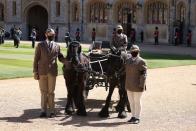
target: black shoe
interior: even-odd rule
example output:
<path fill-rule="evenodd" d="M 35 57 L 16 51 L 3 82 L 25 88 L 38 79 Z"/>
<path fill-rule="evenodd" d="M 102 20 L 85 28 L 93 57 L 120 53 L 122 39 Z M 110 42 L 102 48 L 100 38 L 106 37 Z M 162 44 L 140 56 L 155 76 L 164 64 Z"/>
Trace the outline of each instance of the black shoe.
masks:
<path fill-rule="evenodd" d="M 46 112 L 41 112 L 40 117 L 41 118 L 47 117 L 47 116 Z"/>
<path fill-rule="evenodd" d="M 87 116 L 87 115 L 86 111 L 78 111 L 75 113 L 79 116 Z"/>
<path fill-rule="evenodd" d="M 131 119 L 127 122 L 133 122 L 135 119 L 135 117 L 131 117 Z"/>
<path fill-rule="evenodd" d="M 139 124 L 140 123 L 140 119 L 136 118 L 133 120 L 134 121 L 130 123 L 132 124 Z"/>
<path fill-rule="evenodd" d="M 54 118 L 55 116 L 54 112 L 53 114 L 52 112 L 49 116 L 49 118 Z"/>

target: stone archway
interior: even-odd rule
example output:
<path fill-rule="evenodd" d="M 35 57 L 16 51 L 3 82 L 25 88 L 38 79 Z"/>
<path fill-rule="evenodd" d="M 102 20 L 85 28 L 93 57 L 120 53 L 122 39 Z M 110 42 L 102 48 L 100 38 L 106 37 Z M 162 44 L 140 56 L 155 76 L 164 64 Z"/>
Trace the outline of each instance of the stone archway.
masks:
<path fill-rule="evenodd" d="M 37 32 L 37 40 L 44 40 L 45 38 L 45 32 L 48 27 L 48 14 L 47 10 L 43 7 L 39 5 L 34 5 L 36 6 L 33 6 L 30 8 L 29 9 L 27 12 L 26 18 L 27 22 L 28 34 L 29 37 L 31 32 L 31 31 L 33 27 L 35 27 Z"/>

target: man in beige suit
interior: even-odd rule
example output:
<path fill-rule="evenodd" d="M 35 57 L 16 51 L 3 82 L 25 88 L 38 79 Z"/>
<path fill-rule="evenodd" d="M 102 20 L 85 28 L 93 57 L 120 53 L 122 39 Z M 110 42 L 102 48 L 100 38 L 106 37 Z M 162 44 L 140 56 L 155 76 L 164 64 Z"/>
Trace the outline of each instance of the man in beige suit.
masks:
<path fill-rule="evenodd" d="M 132 114 L 132 118 L 127 122 L 130 122 L 132 124 L 137 124 L 140 122 L 141 104 L 141 98 L 143 93 L 146 89 L 146 82 L 147 70 L 147 66 L 145 60 L 140 57 L 139 54 L 140 50 L 138 46 L 137 45 L 133 45 L 131 48 L 131 58 L 128 58 L 126 62 L 126 87 L 129 100 L 131 107 Z"/>
<path fill-rule="evenodd" d="M 49 117 L 54 117 L 55 115 L 55 107 L 54 98 L 55 94 L 54 93 L 56 82 L 56 77 L 58 73 L 57 67 L 58 69 L 57 62 L 57 56 L 59 60 L 59 61 L 63 62 L 64 61 L 64 57 L 60 51 L 60 46 L 58 45 L 54 42 L 55 34 L 54 30 L 49 28 L 46 32 L 45 34 L 46 38 L 46 40 L 38 44 L 36 48 L 35 53 L 33 68 L 34 78 L 39 81 L 39 85 L 41 93 L 41 107 L 42 111 L 40 115 L 40 117 L 47 117 L 47 111 L 49 111 Z M 48 107 L 49 109 L 49 110 L 47 109 Z"/>

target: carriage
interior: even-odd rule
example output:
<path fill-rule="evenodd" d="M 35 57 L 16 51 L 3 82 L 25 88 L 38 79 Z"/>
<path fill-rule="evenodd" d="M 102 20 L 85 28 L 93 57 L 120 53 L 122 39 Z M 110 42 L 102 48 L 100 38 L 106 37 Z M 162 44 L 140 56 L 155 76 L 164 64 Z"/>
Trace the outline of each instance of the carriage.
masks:
<path fill-rule="evenodd" d="M 106 92 L 109 87 L 109 83 L 106 75 L 107 69 L 107 64 L 110 51 L 110 43 L 107 41 L 94 41 L 92 45 L 89 50 L 88 56 L 90 60 L 89 64 L 90 68 L 90 74 L 87 81 L 87 91 L 93 89 L 95 87 L 104 87 L 106 88 Z"/>

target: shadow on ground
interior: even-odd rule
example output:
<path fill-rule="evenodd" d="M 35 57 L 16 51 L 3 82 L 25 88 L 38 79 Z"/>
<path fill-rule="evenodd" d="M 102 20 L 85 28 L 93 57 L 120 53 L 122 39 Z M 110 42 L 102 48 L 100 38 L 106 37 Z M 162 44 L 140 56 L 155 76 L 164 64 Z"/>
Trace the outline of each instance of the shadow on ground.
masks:
<path fill-rule="evenodd" d="M 101 127 L 115 126 L 122 124 L 124 124 L 124 122 L 120 123 L 121 122 L 113 123 L 100 122 L 109 119 L 114 119 L 117 117 L 103 118 L 98 117 L 98 113 L 101 109 L 105 102 L 105 100 L 88 99 L 86 103 L 87 112 L 88 116 L 86 117 L 80 117 L 74 114 L 72 116 L 64 115 L 64 108 L 66 103 L 66 99 L 64 98 L 60 98 L 56 100 L 56 105 L 57 117 L 62 117 L 62 118 L 59 123 L 61 123 L 58 125 L 64 125 L 62 126 L 71 125 L 78 127 L 86 126 Z M 3 121 L 17 123 L 33 123 L 33 120 L 36 119 L 40 119 L 39 117 L 40 109 L 26 109 L 28 110 L 24 110 L 23 114 L 21 116 L 11 117 L 0 117 L 0 120 Z M 115 106 L 113 105 L 116 104 L 113 100 L 111 103 L 111 106 Z M 114 113 L 114 111 L 110 111 L 110 113 Z M 93 110 L 97 109 L 96 110 L 96 111 Z"/>

